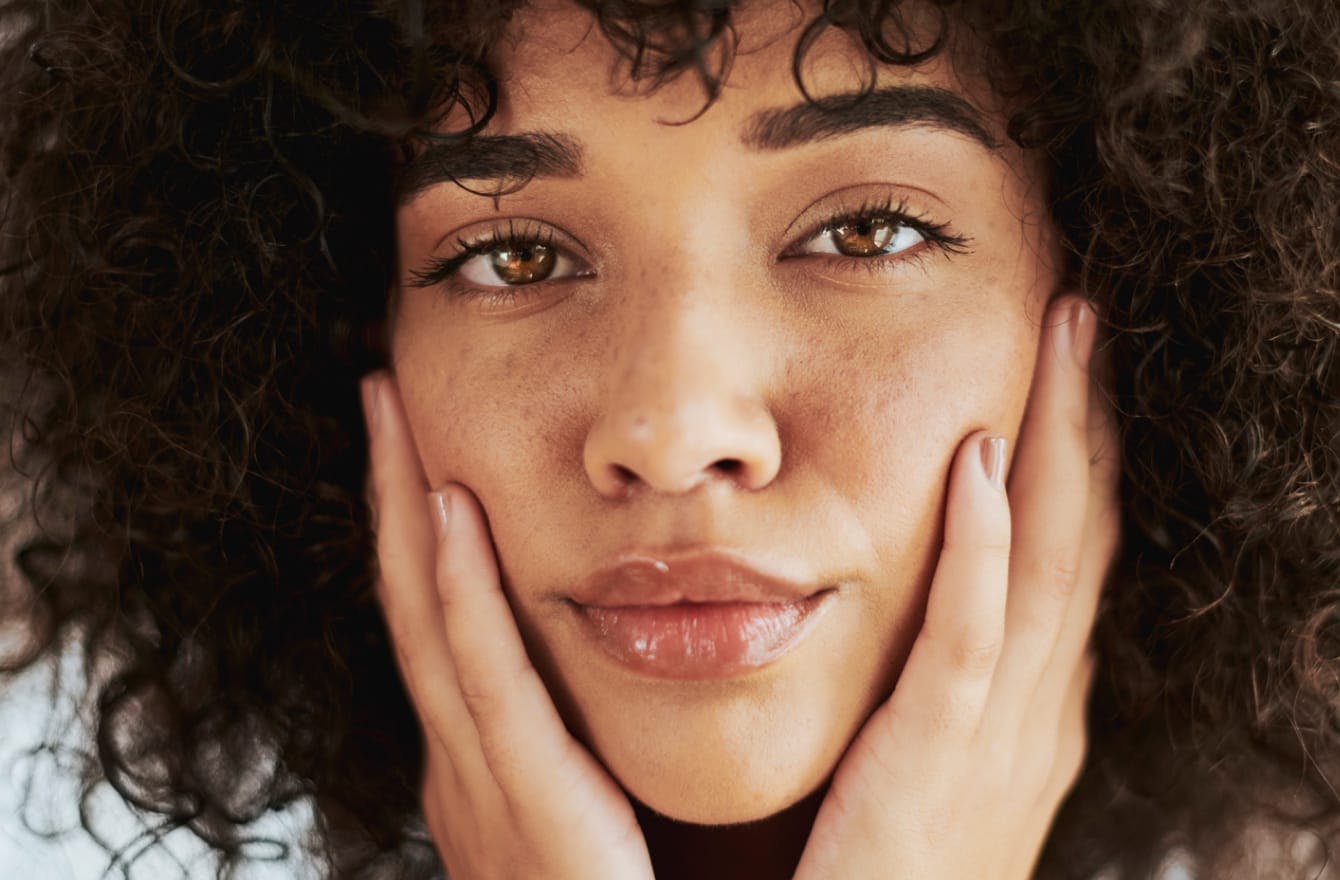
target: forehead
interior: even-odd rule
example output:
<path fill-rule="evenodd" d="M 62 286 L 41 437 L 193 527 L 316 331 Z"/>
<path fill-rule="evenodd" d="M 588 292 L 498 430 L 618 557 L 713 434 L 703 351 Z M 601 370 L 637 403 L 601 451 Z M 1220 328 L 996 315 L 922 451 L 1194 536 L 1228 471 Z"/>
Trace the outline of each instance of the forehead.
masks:
<path fill-rule="evenodd" d="M 615 48 L 590 12 L 561 0 L 543 0 L 520 9 L 491 55 L 490 64 L 499 81 L 500 104 L 488 130 L 502 132 L 539 128 L 561 130 L 591 119 L 631 121 L 649 116 L 664 130 L 682 122 L 729 123 L 763 107 L 791 106 L 804 97 L 795 76 L 796 44 L 821 11 L 812 3 L 788 0 L 747 3 L 734 10 L 731 26 L 703 56 L 704 68 L 713 75 L 724 69 L 725 84 L 718 98 L 704 111 L 706 95 L 697 69 L 690 67 L 651 89 L 652 76 L 633 81 L 625 47 Z M 915 68 L 874 64 L 857 36 L 829 26 L 804 51 L 799 69 L 807 92 L 813 97 L 849 95 L 871 84 L 884 84 L 913 81 L 935 86 L 963 97 L 986 117 L 992 116 L 989 91 L 955 71 L 950 52 L 942 52 Z M 914 49 L 933 43 L 941 28 L 940 17 L 911 2 L 896 10 L 914 39 Z M 672 26 L 665 34 L 651 33 L 649 43 L 653 46 L 664 40 L 685 40 Z M 720 65 L 729 50 L 729 65 Z"/>
<path fill-rule="evenodd" d="M 515 17 L 487 60 L 499 84 L 496 111 L 481 136 L 423 148 L 401 172 L 398 188 L 402 207 L 438 183 L 472 181 L 477 192 L 505 191 L 511 183 L 540 177 L 577 178 L 597 170 L 646 177 L 649 170 L 669 177 L 669 167 L 694 168 L 756 167 L 759 154 L 797 153 L 792 147 L 812 147 L 861 130 L 928 128 L 972 142 L 1012 166 L 1020 159 L 1005 143 L 1003 114 L 992 109 L 990 92 L 955 68 L 951 59 L 959 54 L 955 34 L 941 34 L 943 22 L 912 5 L 901 21 L 915 51 L 945 36 L 948 49 L 915 66 L 874 64 L 856 36 L 834 28 L 823 29 L 797 56 L 797 45 L 819 11 L 787 1 L 748 4 L 703 58 L 707 72 L 725 71 L 724 86 L 710 103 L 699 71 L 692 67 L 652 87 L 631 77 L 626 46 L 612 44 L 588 11 L 560 1 L 525 6 Z M 461 130 L 472 122 L 462 107 L 446 120 L 447 129 Z M 667 36 L 651 33 L 649 41 L 654 46 Z"/>

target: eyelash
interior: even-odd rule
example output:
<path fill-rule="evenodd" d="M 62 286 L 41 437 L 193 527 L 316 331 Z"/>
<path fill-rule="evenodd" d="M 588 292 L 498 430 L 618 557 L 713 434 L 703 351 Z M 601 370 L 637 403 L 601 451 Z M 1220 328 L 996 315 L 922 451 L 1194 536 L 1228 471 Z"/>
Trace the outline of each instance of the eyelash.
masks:
<path fill-rule="evenodd" d="M 884 219 L 893 221 L 896 225 L 908 227 L 921 234 L 926 244 L 948 255 L 966 255 L 971 253 L 971 238 L 955 233 L 948 223 L 938 222 L 918 214 L 904 201 L 887 198 L 874 202 L 866 201 L 853 208 L 842 208 L 822 222 L 809 228 L 804 235 L 798 237 L 796 244 L 783 253 L 782 258 L 787 259 L 806 255 L 800 253 L 788 255 L 793 248 L 808 243 L 827 229 L 863 220 Z M 883 264 L 923 258 L 928 247 L 908 256 L 898 254 L 881 257 L 850 257 L 834 256 L 829 258 L 841 263 L 845 267 L 859 262 L 860 268 L 873 271 L 880 270 Z"/>
<path fill-rule="evenodd" d="M 433 256 L 421 267 L 410 272 L 409 286 L 416 288 L 432 287 L 451 281 L 468 260 L 506 246 L 554 245 L 555 236 L 551 228 L 532 222 L 519 225 L 510 219 L 505 226 L 497 225 L 472 238 L 457 238 L 455 252 L 448 256 Z M 827 229 L 862 220 L 885 219 L 917 231 L 928 245 L 947 255 L 970 255 L 971 238 L 954 233 L 948 223 L 940 223 L 916 214 L 904 201 L 887 198 L 877 202 L 865 202 L 854 208 L 844 208 L 821 223 L 814 226 L 780 257 L 784 260 L 807 255 L 802 253 L 789 253 L 793 248 L 807 243 Z M 907 256 L 887 255 L 893 258 L 829 256 L 830 260 L 839 262 L 843 268 L 857 268 L 873 272 L 884 271 L 884 263 L 924 259 L 927 247 Z M 506 296 L 530 285 L 517 285 L 509 287 L 489 288 L 487 295 L 493 297 Z"/>
<path fill-rule="evenodd" d="M 518 228 L 515 221 L 507 220 L 506 228 L 496 225 L 474 239 L 456 238 L 456 251 L 449 256 L 436 256 L 431 258 L 420 268 L 412 271 L 410 286 L 416 288 L 432 287 L 450 281 L 465 262 L 476 256 L 488 253 L 505 245 L 553 245 L 555 237 L 552 229 L 535 224 Z"/>

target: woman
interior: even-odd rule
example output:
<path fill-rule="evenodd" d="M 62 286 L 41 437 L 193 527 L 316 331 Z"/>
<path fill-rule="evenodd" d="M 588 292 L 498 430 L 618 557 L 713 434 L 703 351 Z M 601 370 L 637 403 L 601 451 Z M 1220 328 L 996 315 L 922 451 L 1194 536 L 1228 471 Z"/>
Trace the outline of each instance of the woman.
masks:
<path fill-rule="evenodd" d="M 300 10 L 98 7 L 57 22 L 13 6 L 7 69 L 17 100 L 4 122 L 9 191 L 5 297 L 20 474 L 43 532 L 16 548 L 29 664 L 68 632 L 111 669 L 98 678 L 100 770 L 126 799 L 188 827 L 239 860 L 247 821 L 302 794 L 316 798 L 320 851 L 334 874 L 416 876 L 441 861 L 453 876 L 1030 876 L 1149 875 L 1179 845 L 1207 876 L 1315 874 L 1310 851 L 1266 865 L 1261 840 L 1333 835 L 1330 607 L 1337 513 L 1335 346 L 1336 16 L 1320 6 L 1045 8 L 922 5 L 370 6 L 317 26 Z M 1095 691 L 1084 649 L 1097 612 Z M 1104 399 L 1113 401 L 1120 445 L 1103 426 Z M 353 386 L 362 381 L 366 445 Z"/>

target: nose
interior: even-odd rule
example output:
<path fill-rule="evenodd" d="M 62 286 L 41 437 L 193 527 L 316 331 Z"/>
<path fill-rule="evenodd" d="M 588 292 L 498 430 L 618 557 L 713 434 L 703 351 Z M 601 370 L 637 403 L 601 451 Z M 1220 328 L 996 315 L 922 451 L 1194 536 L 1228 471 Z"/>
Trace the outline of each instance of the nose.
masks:
<path fill-rule="evenodd" d="M 603 404 L 588 434 L 584 449 L 584 467 L 591 483 L 601 495 L 617 499 L 637 490 L 679 495 L 716 480 L 744 490 L 759 490 L 773 481 L 781 465 L 779 430 L 762 392 L 768 358 L 756 333 L 752 335 L 709 298 L 684 295 L 658 307 L 640 308 L 626 324 L 632 331 L 620 335 L 620 343 L 611 349 Z M 650 298 L 634 297 L 645 305 Z"/>

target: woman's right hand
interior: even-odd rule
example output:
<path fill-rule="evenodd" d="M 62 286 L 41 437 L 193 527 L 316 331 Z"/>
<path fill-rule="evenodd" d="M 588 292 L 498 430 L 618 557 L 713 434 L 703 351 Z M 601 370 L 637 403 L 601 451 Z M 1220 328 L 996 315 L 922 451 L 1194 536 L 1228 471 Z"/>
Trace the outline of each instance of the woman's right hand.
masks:
<path fill-rule="evenodd" d="M 390 629 L 400 669 L 424 730 L 426 747 L 423 804 L 428 826 L 449 876 L 466 880 L 505 878 L 612 878 L 634 880 L 653 877 L 647 846 L 628 798 L 592 755 L 569 734 L 528 656 L 501 586 L 492 544 L 477 499 L 458 484 L 430 494 L 393 378 L 380 372 L 363 379 L 362 390 L 370 444 L 369 492 L 376 528 L 379 567 L 378 596 Z"/>

